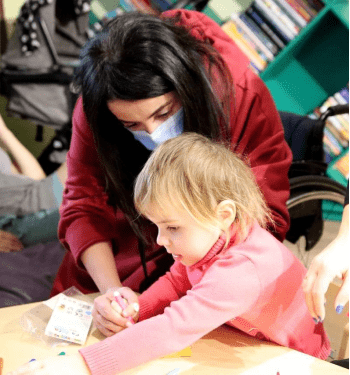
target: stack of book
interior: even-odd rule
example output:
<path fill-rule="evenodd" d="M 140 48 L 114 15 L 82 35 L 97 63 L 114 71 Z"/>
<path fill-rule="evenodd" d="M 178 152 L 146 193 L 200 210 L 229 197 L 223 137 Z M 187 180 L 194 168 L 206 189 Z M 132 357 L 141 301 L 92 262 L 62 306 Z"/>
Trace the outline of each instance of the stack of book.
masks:
<path fill-rule="evenodd" d="M 349 141 L 349 114 L 343 114 L 341 115 L 332 116 L 327 118 L 324 133 L 324 147 L 326 158 L 326 162 L 331 163 L 333 162 L 332 168 L 336 170 L 347 179 L 349 174 L 349 157 L 348 153 Z M 319 118 L 321 114 L 325 112 L 329 107 L 341 104 L 349 104 L 349 87 L 347 86 L 328 98 L 320 107 L 316 108 L 310 116 L 312 118 Z"/>
<path fill-rule="evenodd" d="M 297 36 L 300 32 L 318 13 L 324 6 L 321 0 L 254 0 L 248 9 L 244 12 L 240 14 L 233 13 L 230 19 L 222 25 L 222 29 L 235 41 L 238 46 L 248 57 L 254 70 L 258 73 L 265 69 L 268 63 L 292 40 Z"/>

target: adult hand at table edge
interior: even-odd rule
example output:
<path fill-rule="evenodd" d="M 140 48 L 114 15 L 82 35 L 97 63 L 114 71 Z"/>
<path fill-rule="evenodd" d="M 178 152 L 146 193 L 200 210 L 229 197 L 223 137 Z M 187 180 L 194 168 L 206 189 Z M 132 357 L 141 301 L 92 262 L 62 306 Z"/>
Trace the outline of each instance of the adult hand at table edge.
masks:
<path fill-rule="evenodd" d="M 92 375 L 86 363 L 81 355 L 78 352 L 77 354 L 71 355 L 51 357 L 41 360 L 30 362 L 25 365 L 20 367 L 14 371 L 6 374 L 8 375 L 42 375 L 46 374 L 55 375 Z"/>
<path fill-rule="evenodd" d="M 112 287 L 107 290 L 106 293 L 98 297 L 94 301 L 94 305 L 92 313 L 95 325 L 101 333 L 107 337 L 111 336 L 130 326 L 129 320 L 122 316 L 122 308 L 115 301 L 113 292 L 118 291 L 125 300 L 128 307 L 126 310 L 136 321 L 138 318 L 138 299 L 137 294 L 127 287 Z M 137 307 L 134 305 L 137 304 Z"/>
<path fill-rule="evenodd" d="M 319 321 L 323 321 L 325 317 L 325 295 L 331 282 L 336 277 L 340 278 L 342 282 L 340 289 L 334 303 L 334 307 L 339 314 L 349 300 L 349 264 L 348 260 L 349 252 L 349 240 L 348 235 L 340 235 L 333 241 L 319 254 L 314 258 L 311 264 L 302 284 L 308 308 L 313 318 Z"/>

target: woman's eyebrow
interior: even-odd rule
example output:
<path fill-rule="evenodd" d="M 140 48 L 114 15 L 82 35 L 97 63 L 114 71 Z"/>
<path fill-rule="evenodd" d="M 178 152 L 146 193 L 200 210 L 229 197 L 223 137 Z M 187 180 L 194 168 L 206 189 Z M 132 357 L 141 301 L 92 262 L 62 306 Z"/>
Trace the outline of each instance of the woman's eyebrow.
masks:
<path fill-rule="evenodd" d="M 159 112 L 167 106 L 172 103 L 173 100 L 171 98 L 169 101 L 161 106 L 148 117 L 148 119 L 149 119 Z"/>

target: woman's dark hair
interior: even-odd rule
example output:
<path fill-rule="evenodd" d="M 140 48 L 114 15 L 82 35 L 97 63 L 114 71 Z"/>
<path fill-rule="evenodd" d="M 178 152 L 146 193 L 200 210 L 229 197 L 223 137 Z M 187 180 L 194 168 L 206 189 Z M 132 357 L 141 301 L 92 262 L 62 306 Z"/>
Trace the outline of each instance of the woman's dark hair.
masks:
<path fill-rule="evenodd" d="M 81 89 L 85 114 L 93 133 L 101 164 L 106 176 L 106 188 L 110 203 L 120 208 L 129 220 L 137 234 L 142 237 L 136 211 L 133 204 L 132 193 L 134 180 L 151 153 L 144 148 L 107 108 L 107 102 L 116 99 L 132 101 L 160 96 L 172 91 L 177 93 L 184 109 L 184 131 L 196 132 L 213 139 L 226 139 L 229 133 L 228 129 L 230 101 L 233 84 L 231 77 L 223 60 L 208 41 L 195 39 L 185 28 L 176 25 L 177 19 L 164 19 L 154 16 L 138 13 L 125 13 L 112 20 L 101 33 L 85 45 L 82 51 L 80 65 L 76 73 L 75 84 Z"/>

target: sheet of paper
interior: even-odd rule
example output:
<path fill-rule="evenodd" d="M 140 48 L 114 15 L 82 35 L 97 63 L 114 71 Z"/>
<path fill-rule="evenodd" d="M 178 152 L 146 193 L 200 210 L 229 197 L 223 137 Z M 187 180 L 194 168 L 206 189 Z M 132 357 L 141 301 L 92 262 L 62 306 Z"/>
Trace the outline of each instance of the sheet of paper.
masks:
<path fill-rule="evenodd" d="M 307 375 L 311 375 L 312 373 L 311 366 L 314 361 L 313 357 L 305 355 L 301 356 L 299 352 L 290 352 L 266 361 L 260 365 L 250 369 L 242 373 L 242 375 L 277 375 L 278 373 L 281 375 L 294 375 L 298 374 Z"/>

